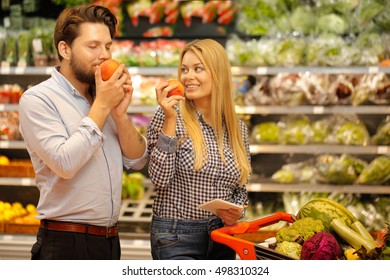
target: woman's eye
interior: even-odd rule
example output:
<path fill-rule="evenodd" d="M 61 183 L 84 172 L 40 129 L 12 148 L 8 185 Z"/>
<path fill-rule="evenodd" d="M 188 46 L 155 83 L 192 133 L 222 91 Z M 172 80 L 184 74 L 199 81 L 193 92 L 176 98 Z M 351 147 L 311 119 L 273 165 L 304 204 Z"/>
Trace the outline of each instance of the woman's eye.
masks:
<path fill-rule="evenodd" d="M 183 68 L 181 69 L 182 73 L 187 73 L 189 71 L 185 68 Z"/>

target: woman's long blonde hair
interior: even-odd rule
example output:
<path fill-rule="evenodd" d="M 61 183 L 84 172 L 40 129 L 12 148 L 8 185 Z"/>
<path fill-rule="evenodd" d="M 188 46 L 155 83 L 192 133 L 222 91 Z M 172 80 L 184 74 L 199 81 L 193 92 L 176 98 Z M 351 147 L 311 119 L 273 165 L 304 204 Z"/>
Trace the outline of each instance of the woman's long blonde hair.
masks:
<path fill-rule="evenodd" d="M 231 68 L 227 55 L 223 46 L 217 42 L 211 39 L 204 39 L 200 40 L 196 40 L 187 44 L 181 52 L 180 61 L 178 71 L 178 77 L 181 77 L 181 65 L 184 55 L 188 52 L 193 52 L 201 61 L 211 76 L 212 82 L 211 104 L 212 112 L 212 124 L 219 149 L 220 155 L 224 163 L 226 162 L 223 151 L 223 129 L 226 128 L 229 136 L 229 141 L 232 147 L 237 167 L 240 171 L 240 185 L 244 185 L 247 181 L 251 172 L 251 168 L 246 151 L 238 118 L 235 111 L 233 87 Z M 200 170 L 208 156 L 204 137 L 199 123 L 195 106 L 192 100 L 187 99 L 180 108 L 186 132 L 193 142 L 195 154 L 195 170 Z"/>

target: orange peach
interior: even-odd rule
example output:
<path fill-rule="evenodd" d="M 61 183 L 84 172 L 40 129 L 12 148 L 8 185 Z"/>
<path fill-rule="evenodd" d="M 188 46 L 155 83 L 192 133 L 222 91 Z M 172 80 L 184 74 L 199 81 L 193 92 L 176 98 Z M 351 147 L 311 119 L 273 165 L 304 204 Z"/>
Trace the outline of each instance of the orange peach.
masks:
<path fill-rule="evenodd" d="M 106 60 L 100 64 L 101 72 L 101 76 L 104 81 L 106 81 L 109 79 L 119 66 L 120 64 L 121 63 L 113 59 L 109 59 L 107 60 Z"/>
<path fill-rule="evenodd" d="M 178 95 L 183 96 L 184 94 L 184 86 L 177 80 L 169 80 L 168 82 L 168 86 L 174 85 L 178 85 L 176 86 L 178 87 L 172 90 L 168 93 L 167 97 L 169 97 L 173 95 Z"/>

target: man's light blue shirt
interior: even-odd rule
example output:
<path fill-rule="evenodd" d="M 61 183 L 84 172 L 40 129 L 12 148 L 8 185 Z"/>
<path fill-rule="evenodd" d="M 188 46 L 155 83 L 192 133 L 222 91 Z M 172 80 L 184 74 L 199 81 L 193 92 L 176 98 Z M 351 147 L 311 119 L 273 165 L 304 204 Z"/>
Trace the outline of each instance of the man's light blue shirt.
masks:
<path fill-rule="evenodd" d="M 91 105 L 65 78 L 55 67 L 49 79 L 27 90 L 22 96 L 19 103 L 20 130 L 31 158 L 36 174 L 36 184 L 40 192 L 40 196 L 37 208 L 39 214 L 38 219 L 47 219 L 85 223 L 101 226 L 110 226 L 116 223 L 120 214 L 123 168 L 142 169 L 147 161 L 147 149 L 141 159 L 128 159 L 122 155 L 117 135 L 117 129 L 110 115 L 102 132 L 97 126 L 87 115 L 90 110 Z"/>

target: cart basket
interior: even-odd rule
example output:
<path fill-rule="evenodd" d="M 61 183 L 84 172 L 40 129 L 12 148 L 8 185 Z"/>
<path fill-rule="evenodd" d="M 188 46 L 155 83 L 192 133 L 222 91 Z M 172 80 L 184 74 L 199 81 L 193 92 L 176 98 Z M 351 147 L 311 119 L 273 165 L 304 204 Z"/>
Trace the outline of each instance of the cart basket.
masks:
<path fill-rule="evenodd" d="M 283 212 L 275 212 L 273 214 L 237 223 L 233 225 L 223 227 L 211 232 L 211 237 L 213 241 L 223 244 L 233 249 L 239 256 L 243 260 L 291 260 L 295 259 L 278 252 L 277 251 L 241 238 L 232 235 L 257 232 L 261 228 L 282 221 L 293 223 L 295 219 L 294 215 Z"/>

